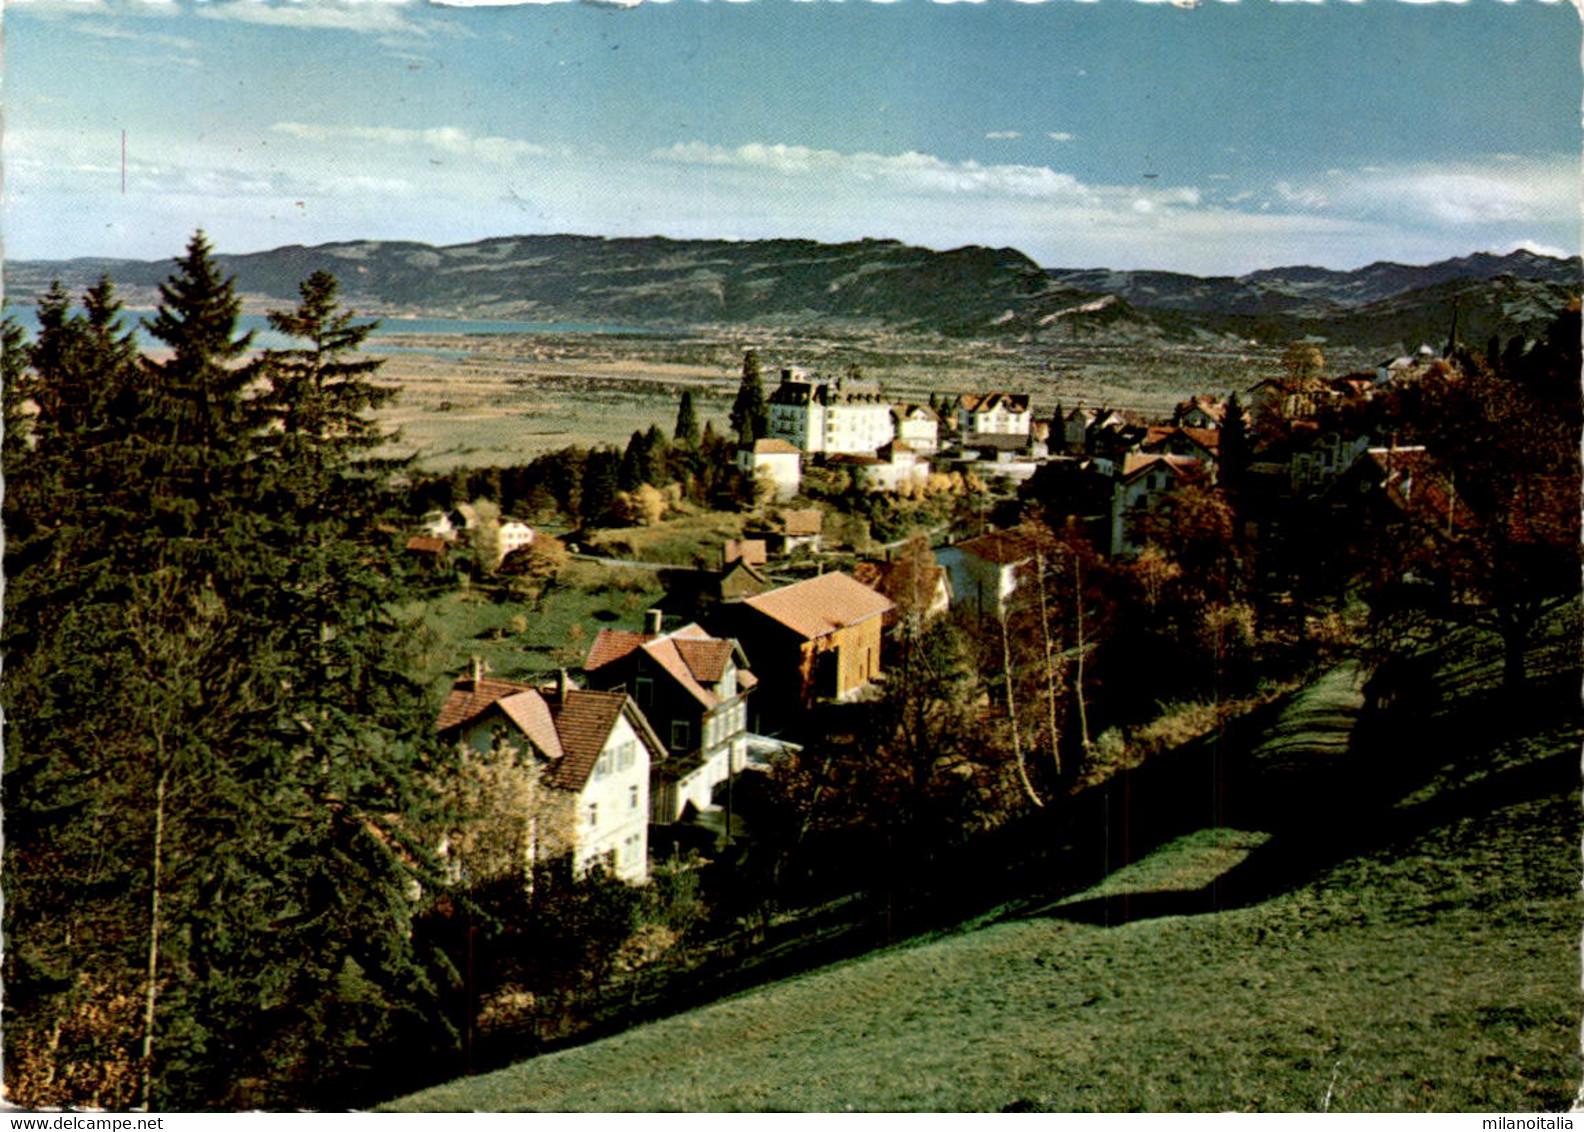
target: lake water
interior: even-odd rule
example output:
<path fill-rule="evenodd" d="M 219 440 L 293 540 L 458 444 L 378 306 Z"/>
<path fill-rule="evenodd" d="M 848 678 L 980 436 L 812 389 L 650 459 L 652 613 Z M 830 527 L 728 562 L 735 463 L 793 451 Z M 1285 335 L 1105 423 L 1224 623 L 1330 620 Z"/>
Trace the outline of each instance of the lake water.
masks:
<path fill-rule="evenodd" d="M 422 318 L 392 318 L 383 320 L 373 331 L 368 341 L 368 351 L 383 353 L 423 353 L 457 358 L 466 354 L 454 347 L 410 346 L 380 343 L 380 339 L 396 335 L 472 336 L 477 335 L 549 335 L 586 334 L 635 336 L 666 333 L 654 329 L 611 324 Z M 259 349 L 287 349 L 303 344 L 272 329 L 265 315 L 245 314 L 238 319 L 239 330 L 254 332 L 253 346 Z M 136 330 L 140 344 L 147 348 L 161 345 L 142 328 L 140 320 L 153 316 L 154 310 L 128 308 L 122 312 L 122 326 Z M 6 304 L 3 313 L 16 320 L 31 337 L 37 330 L 36 310 L 32 307 Z"/>

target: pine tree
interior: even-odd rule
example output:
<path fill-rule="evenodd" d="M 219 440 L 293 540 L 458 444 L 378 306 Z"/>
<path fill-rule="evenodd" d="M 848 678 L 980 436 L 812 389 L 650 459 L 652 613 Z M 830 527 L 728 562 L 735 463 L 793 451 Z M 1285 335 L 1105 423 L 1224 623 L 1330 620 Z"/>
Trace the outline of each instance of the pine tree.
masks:
<path fill-rule="evenodd" d="M 750 349 L 744 353 L 741 382 L 729 416 L 729 431 L 741 442 L 750 443 L 768 435 L 768 411 L 763 388 L 760 361 L 757 351 Z"/>

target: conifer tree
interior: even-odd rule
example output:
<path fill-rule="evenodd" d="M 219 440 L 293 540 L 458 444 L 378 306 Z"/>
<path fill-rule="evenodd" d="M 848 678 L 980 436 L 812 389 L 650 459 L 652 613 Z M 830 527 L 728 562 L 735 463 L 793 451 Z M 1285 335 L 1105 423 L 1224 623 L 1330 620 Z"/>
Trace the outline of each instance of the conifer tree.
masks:
<path fill-rule="evenodd" d="M 681 395 L 673 436 L 676 443 L 680 446 L 691 448 L 697 447 L 700 441 L 700 428 L 691 390 L 684 390 Z"/>
<path fill-rule="evenodd" d="M 327 1104 L 332 1094 L 313 1091 L 345 1052 L 388 1036 L 392 1018 L 425 1018 L 430 1036 L 447 1033 L 435 1000 L 438 974 L 420 950 L 408 888 L 430 860 L 406 835 L 423 806 L 428 705 L 406 675 L 377 519 L 378 485 L 352 467 L 353 439 L 372 435 L 355 416 L 372 401 L 353 389 L 317 419 L 297 410 L 365 369 L 341 369 L 349 325 L 317 282 L 290 318 L 306 319 L 316 355 L 278 357 L 266 392 L 250 401 L 245 392 L 256 371 L 235 325 L 240 303 L 197 236 L 166 286 L 150 328 L 171 350 L 167 359 L 143 363 L 112 476 L 96 473 L 87 451 L 66 469 L 79 491 L 60 537 L 74 553 L 24 556 L 8 545 L 4 682 L 7 827 L 5 904 L 9 1001 L 6 1072 L 11 1094 L 27 1103 L 197 1108 Z M 40 362 L 70 366 L 60 388 L 89 382 L 121 351 L 113 294 L 100 287 L 85 300 L 86 314 L 57 320 L 80 340 Z M 25 495 L 12 506 L 37 512 L 45 497 Z M 275 505 L 286 488 L 299 506 L 285 513 Z"/>
<path fill-rule="evenodd" d="M 763 388 L 760 360 L 757 351 L 750 349 L 744 353 L 741 382 L 729 416 L 729 430 L 741 443 L 750 443 L 768 435 L 768 411 Z"/>

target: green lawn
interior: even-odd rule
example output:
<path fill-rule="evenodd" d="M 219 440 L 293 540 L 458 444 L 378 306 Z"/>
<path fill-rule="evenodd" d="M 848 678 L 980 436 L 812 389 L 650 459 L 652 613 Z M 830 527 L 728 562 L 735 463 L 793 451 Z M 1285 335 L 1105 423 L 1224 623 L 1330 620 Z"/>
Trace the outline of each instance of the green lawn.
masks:
<path fill-rule="evenodd" d="M 655 573 L 588 562 L 574 562 L 564 571 L 555 587 L 540 601 L 499 600 L 488 591 L 453 591 L 410 603 L 403 612 L 422 621 L 425 644 L 419 676 L 427 684 L 449 684 L 449 678 L 466 670 L 474 656 L 484 659 L 492 674 L 509 680 L 553 673 L 573 650 L 581 656 L 601 628 L 641 630 L 644 613 L 663 593 Z"/>
<path fill-rule="evenodd" d="M 1579 733 L 1574 679 L 1521 711 L 1494 711 L 1488 667 L 1441 682 L 1439 704 L 1414 732 L 1415 743 L 1376 752 L 1403 765 L 1369 803 L 1312 816 L 1347 848 L 1324 863 L 1292 869 L 1235 907 L 1114 923 L 1082 914 L 1087 898 L 1137 895 L 1139 907 L 1162 909 L 1266 858 L 1283 840 L 1258 830 L 1206 829 L 1180 838 L 1086 893 L 1047 907 L 1008 909 L 952 934 L 896 947 L 764 987 L 597 1042 L 414 1094 L 387 1106 L 399 1110 L 1001 1110 L 1532 1111 L 1565 1109 L 1579 1084 Z M 1447 653 L 1466 665 L 1468 652 L 1453 645 Z"/>

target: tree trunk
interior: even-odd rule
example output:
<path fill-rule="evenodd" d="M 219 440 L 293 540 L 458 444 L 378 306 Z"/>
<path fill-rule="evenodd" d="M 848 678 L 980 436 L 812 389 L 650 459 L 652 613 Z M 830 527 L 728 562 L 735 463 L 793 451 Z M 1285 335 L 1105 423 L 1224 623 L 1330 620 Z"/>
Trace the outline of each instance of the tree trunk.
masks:
<path fill-rule="evenodd" d="M 1074 555 L 1074 589 L 1076 616 L 1076 664 L 1074 686 L 1079 722 L 1082 750 L 1087 761 L 1091 744 L 1084 690 L 1085 678 L 1085 657 L 1087 646 L 1085 635 L 1084 608 L 1080 560 Z"/>
<path fill-rule="evenodd" d="M 147 953 L 144 1028 L 142 1047 L 142 1110 L 151 1111 L 153 1080 L 153 1059 L 160 938 L 163 856 L 168 768 L 161 770 L 156 790 L 155 825 L 152 868 L 152 883 L 149 904 L 149 939 Z"/>
<path fill-rule="evenodd" d="M 1057 718 L 1055 669 L 1056 658 L 1051 637 L 1047 606 L 1046 577 L 1043 555 L 1037 553 L 1035 559 L 1038 582 L 1038 593 L 1041 637 L 1044 651 L 1047 719 L 1049 740 L 1055 772 L 1059 779 L 1062 771 Z"/>
<path fill-rule="evenodd" d="M 1035 789 L 1028 775 L 1017 715 L 1013 683 L 1013 670 L 1009 635 L 1005 613 L 1001 612 L 998 618 L 1002 645 L 1008 716 L 1011 726 L 1013 746 L 1020 782 L 1028 798 L 1037 806 L 1043 807 L 1043 801 Z"/>

